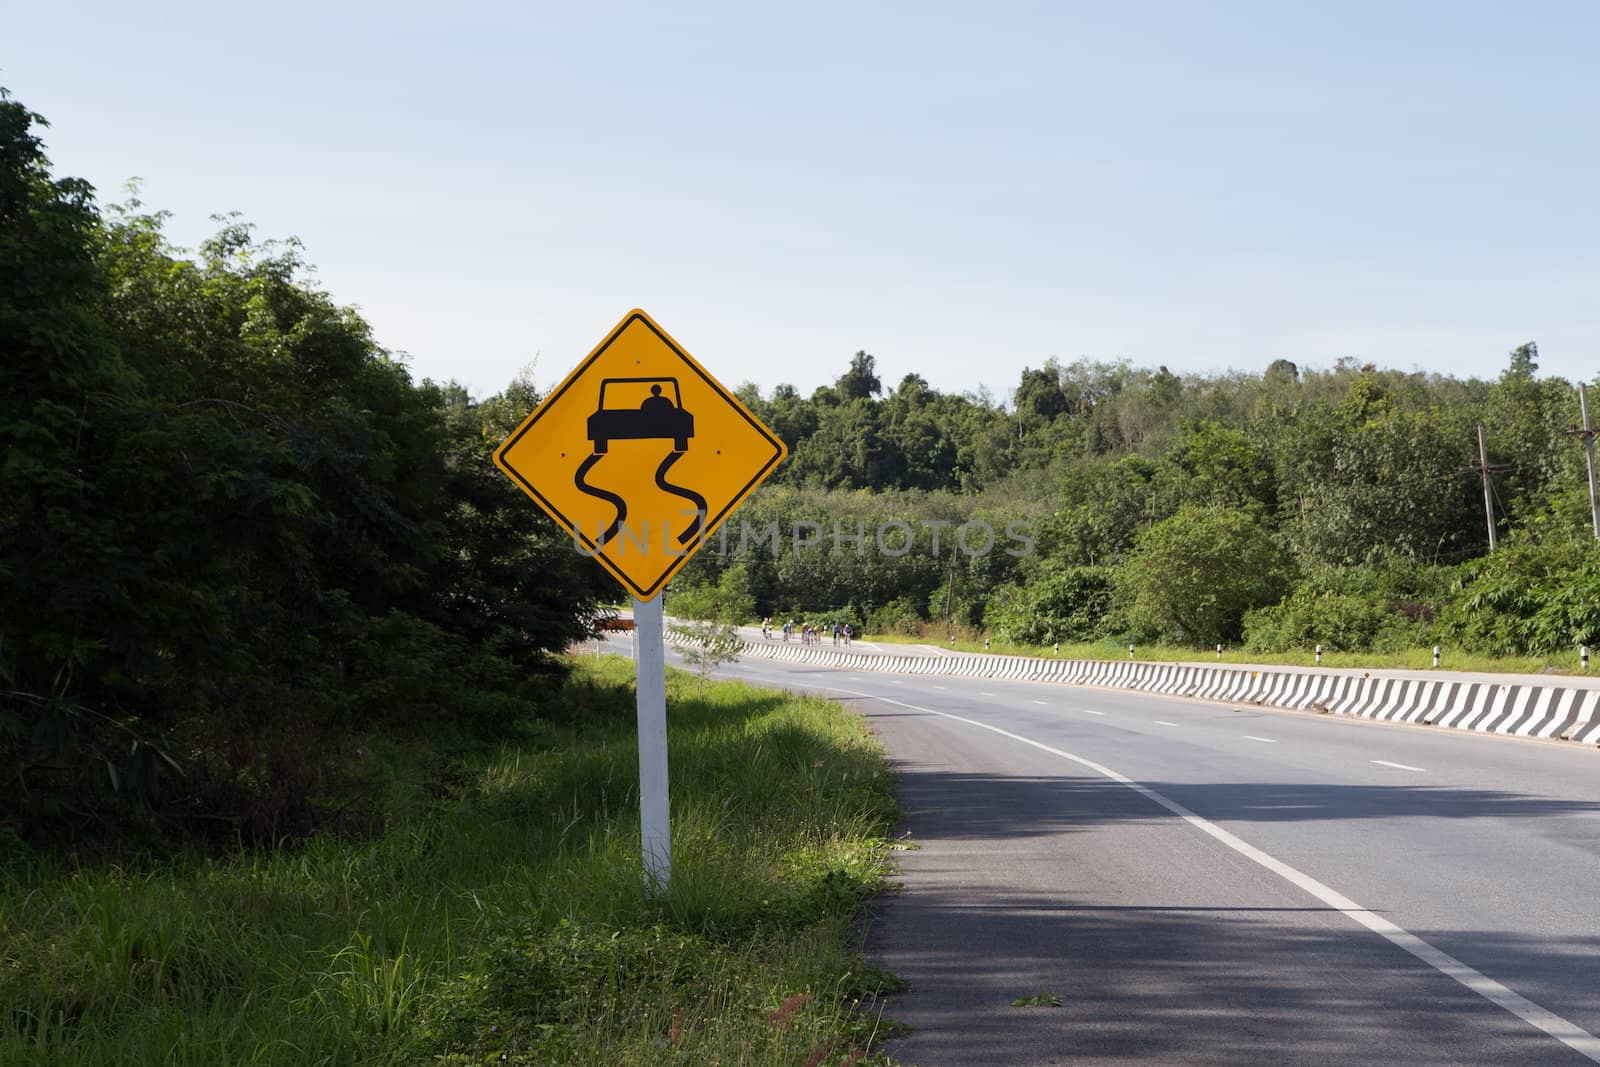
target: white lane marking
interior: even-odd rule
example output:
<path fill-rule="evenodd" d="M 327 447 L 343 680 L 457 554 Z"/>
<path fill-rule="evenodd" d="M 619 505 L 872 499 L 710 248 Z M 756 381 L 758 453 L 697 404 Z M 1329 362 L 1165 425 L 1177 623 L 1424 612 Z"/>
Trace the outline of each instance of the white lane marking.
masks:
<path fill-rule="evenodd" d="M 990 697 L 994 697 L 996 695 L 991 692 L 980 692 L 980 696 Z"/>
<path fill-rule="evenodd" d="M 1105 716 L 1106 713 L 1090 709 L 1082 709 L 1083 713 L 1098 716 Z"/>
<path fill-rule="evenodd" d="M 901 685 L 906 684 L 901 680 L 891 679 L 891 684 Z"/>
<path fill-rule="evenodd" d="M 948 687 L 940 685 L 935 685 L 931 688 L 938 690 L 947 690 Z"/>
<path fill-rule="evenodd" d="M 1399 763 L 1382 760 L 1370 760 L 1371 763 L 1402 770 L 1417 772 L 1424 772 L 1423 768 L 1413 766 Z"/>
<path fill-rule="evenodd" d="M 1036 705 L 1047 706 L 1047 702 L 1040 700 L 1032 700 L 1032 703 Z"/>
<path fill-rule="evenodd" d="M 1178 723 L 1162 720 L 1154 720 L 1155 724 L 1174 727 L 1180 726 Z"/>
<path fill-rule="evenodd" d="M 1247 739 L 1254 741 L 1265 743 L 1277 743 L 1276 739 L 1267 738 L 1254 735 L 1242 735 Z"/>
<path fill-rule="evenodd" d="M 942 717 L 988 731 L 1083 766 L 1133 790 L 1243 856 L 1294 885 L 1467 988 L 1596 1063 L 1600 1063 L 1600 1038 L 1537 1004 L 1317 880 L 1279 860 L 1169 798 L 1101 764 L 980 721 L 863 692 L 834 690 Z"/>

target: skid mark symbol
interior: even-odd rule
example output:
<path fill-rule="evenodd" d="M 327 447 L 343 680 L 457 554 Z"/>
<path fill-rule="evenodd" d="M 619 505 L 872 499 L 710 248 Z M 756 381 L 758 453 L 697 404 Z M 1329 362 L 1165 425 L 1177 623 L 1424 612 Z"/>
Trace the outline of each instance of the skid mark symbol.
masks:
<path fill-rule="evenodd" d="M 695 491 L 669 483 L 666 479 L 666 473 L 684 453 L 676 450 L 664 458 L 655 475 L 655 483 L 662 490 L 685 499 L 696 507 L 696 516 L 690 525 L 677 539 L 680 545 L 688 545 L 700 531 L 707 512 L 707 503 L 704 497 Z"/>
<path fill-rule="evenodd" d="M 611 503 L 618 510 L 615 519 L 600 535 L 595 543 L 597 549 L 616 536 L 627 514 L 627 506 L 623 498 L 606 490 L 586 484 L 585 477 L 588 472 L 606 453 L 596 452 L 585 459 L 575 473 L 574 482 L 579 491 Z"/>

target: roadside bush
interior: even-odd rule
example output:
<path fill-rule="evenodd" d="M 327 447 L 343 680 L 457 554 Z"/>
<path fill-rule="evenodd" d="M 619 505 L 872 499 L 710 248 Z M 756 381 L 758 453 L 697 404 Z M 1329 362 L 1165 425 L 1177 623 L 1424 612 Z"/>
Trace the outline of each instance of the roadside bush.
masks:
<path fill-rule="evenodd" d="M 1414 625 L 1387 600 L 1326 592 L 1301 586 L 1281 603 L 1247 612 L 1244 621 L 1245 647 L 1254 652 L 1279 652 L 1321 645 L 1332 651 L 1392 651 L 1425 642 L 1425 629 Z"/>
<path fill-rule="evenodd" d="M 895 633 L 915 636 L 921 634 L 924 621 L 913 600 L 908 597 L 902 597 L 890 601 L 869 614 L 866 621 L 868 631 L 875 633 Z"/>
<path fill-rule="evenodd" d="M 478 736 L 493 736 L 520 719 L 537 714 L 538 678 L 524 675 L 508 661 L 433 624 L 396 610 L 369 621 L 351 647 L 348 662 L 349 679 L 343 688 L 352 714 L 365 724 L 379 723 L 402 731 L 435 730 L 446 721 Z"/>
<path fill-rule="evenodd" d="M 1440 619 L 1440 631 L 1446 638 L 1471 651 L 1495 655 L 1550 654 L 1583 644 L 1600 645 L 1600 550 L 1591 540 L 1536 543 L 1531 541 L 1509 544 L 1493 554 L 1460 566 L 1455 597 Z"/>
<path fill-rule="evenodd" d="M 996 591 L 985 612 L 985 621 L 994 633 L 1004 639 L 1024 644 L 1092 641 L 1104 635 L 1112 602 L 1110 571 L 1105 567 L 1075 566 L 1050 571 L 1023 585 L 1008 585 Z"/>
<path fill-rule="evenodd" d="M 1187 505 L 1141 534 L 1128 558 L 1112 572 L 1112 584 L 1129 625 L 1137 632 L 1192 645 L 1233 642 L 1242 634 L 1245 612 L 1280 599 L 1289 586 L 1292 566 L 1278 540 L 1252 511 Z"/>

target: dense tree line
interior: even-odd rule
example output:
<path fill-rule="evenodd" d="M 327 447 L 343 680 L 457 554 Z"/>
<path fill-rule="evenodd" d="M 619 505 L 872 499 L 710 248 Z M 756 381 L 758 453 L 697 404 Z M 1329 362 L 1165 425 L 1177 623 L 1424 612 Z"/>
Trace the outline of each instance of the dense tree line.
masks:
<path fill-rule="evenodd" d="M 1279 359 L 1260 374 L 1181 375 L 1116 363 L 1050 361 L 1024 371 L 1010 399 L 940 393 L 914 373 L 886 392 L 871 355 L 858 351 L 837 381 L 805 398 L 783 384 L 766 397 L 749 385 L 740 394 L 787 441 L 793 456 L 738 517 L 761 524 L 884 522 L 1028 522 L 1037 548 L 1017 559 L 999 552 L 933 554 L 926 538 L 908 555 L 887 555 L 875 545 L 738 545 L 690 564 L 675 587 L 700 597 L 734 567 L 757 612 L 847 618 L 871 628 L 986 630 L 1015 641 L 1161 640 L 1198 646 L 1224 641 L 1272 650 L 1316 644 L 1350 650 L 1403 648 L 1443 640 L 1489 654 L 1549 653 L 1600 640 L 1600 592 L 1582 446 L 1565 432 L 1579 422 L 1574 383 L 1538 375 L 1537 346 L 1529 342 L 1511 353 L 1504 372 L 1493 381 L 1387 370 L 1349 360 L 1315 371 Z M 1477 446 L 1477 425 L 1485 427 L 1500 550 L 1490 555 Z"/>
<path fill-rule="evenodd" d="M 452 385 L 416 384 L 353 312 L 311 283 L 295 243 L 260 243 L 234 218 L 192 255 L 173 247 L 137 201 L 102 211 L 87 183 L 52 177 L 38 134 L 44 121 L 0 93 L 0 833 L 82 826 L 137 810 L 156 820 L 218 819 L 232 832 L 280 835 L 314 823 L 331 739 L 369 728 L 485 731 L 539 712 L 555 651 L 581 634 L 614 586 L 492 468 L 488 453 L 539 399 L 528 382 L 481 401 Z M 907 632 L 943 624 L 1035 643 L 1106 638 L 1374 650 L 1444 640 L 1489 653 L 1550 652 L 1600 640 L 1600 561 L 1591 532 L 1573 383 L 1541 376 L 1531 342 L 1491 381 L 1377 369 L 1348 360 L 1314 371 L 1280 359 L 1261 373 L 1186 375 L 1083 360 L 1025 369 L 1009 398 L 941 392 L 915 373 L 886 390 L 872 355 L 858 351 L 834 384 L 814 390 L 741 388 L 741 398 L 787 441 L 793 456 L 674 581 L 671 595 L 686 615 L 800 614 Z M 1486 428 L 1500 548 L 1490 553 L 1476 464 L 1478 423 Z"/>
<path fill-rule="evenodd" d="M 0 682 L 0 831 L 82 826 L 137 810 L 169 823 L 191 817 L 266 836 L 303 829 L 315 819 L 327 738 L 372 728 L 485 730 L 537 711 L 552 667 L 548 655 L 582 634 L 601 590 L 597 568 L 532 516 L 524 498 L 488 463 L 488 452 L 537 400 L 525 383 L 478 404 L 457 387 L 413 383 L 403 365 L 376 346 L 361 319 L 309 282 L 296 244 L 260 244 L 233 218 L 191 258 L 167 244 L 160 214 L 141 213 L 136 202 L 102 213 L 84 181 L 52 178 L 38 135 L 43 120 L 0 93 Z"/>

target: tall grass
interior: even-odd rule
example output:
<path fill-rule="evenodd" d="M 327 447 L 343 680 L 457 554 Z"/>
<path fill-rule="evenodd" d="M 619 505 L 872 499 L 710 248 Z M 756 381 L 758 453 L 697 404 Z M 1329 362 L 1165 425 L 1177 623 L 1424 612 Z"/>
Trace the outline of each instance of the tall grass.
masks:
<path fill-rule="evenodd" d="M 880 1061 L 875 996 L 886 978 L 863 964 L 856 951 L 861 902 L 882 885 L 896 807 L 883 755 L 859 721 L 835 705 L 718 682 L 701 691 L 687 676 L 668 681 L 674 857 L 670 893 L 648 898 L 641 870 L 630 664 L 579 662 L 568 690 L 571 724 L 546 730 L 544 743 L 506 749 L 480 761 L 458 793 L 364 841 L 324 834 L 295 846 L 213 858 L 193 856 L 152 867 L 71 868 L 38 856 L 14 858 L 0 885 L 0 1064 L 188 1064 L 576 1063 L 836 1063 L 858 1054 Z"/>

